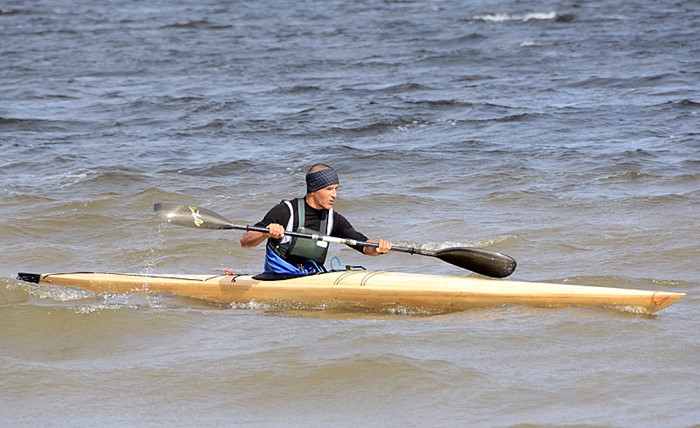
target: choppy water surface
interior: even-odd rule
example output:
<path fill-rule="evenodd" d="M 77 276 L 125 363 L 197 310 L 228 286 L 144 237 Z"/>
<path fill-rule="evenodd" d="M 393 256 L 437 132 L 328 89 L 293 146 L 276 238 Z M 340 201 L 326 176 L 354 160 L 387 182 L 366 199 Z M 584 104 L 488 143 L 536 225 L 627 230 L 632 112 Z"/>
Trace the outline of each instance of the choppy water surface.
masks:
<path fill-rule="evenodd" d="M 700 423 L 699 223 L 700 201 L 700 8 L 694 2 L 525 2 L 394 1 L 216 2 L 74 2 L 60 1 L 8 1 L 0 7 L 0 237 L 2 252 L 0 279 L 0 408 L 7 426 L 169 425 L 174 426 L 694 426 Z M 504 252 L 519 260 L 514 279 L 688 292 L 681 302 L 653 316 L 602 310 L 504 307 L 447 314 L 305 310 L 259 306 L 228 308 L 165 296 L 109 295 L 19 283 L 15 273 L 86 270 L 170 273 L 258 272 L 264 250 L 242 250 L 235 231 L 202 231 L 162 226 L 152 214 L 153 202 L 194 202 L 242 223 L 255 223 L 274 202 L 303 194 L 303 171 L 319 160 L 334 165 L 342 177 L 340 211 L 368 236 L 432 248 L 466 245 Z M 332 249 L 344 264 L 362 264 L 373 269 L 469 275 L 441 261 L 398 253 L 370 259 L 344 248 Z"/>

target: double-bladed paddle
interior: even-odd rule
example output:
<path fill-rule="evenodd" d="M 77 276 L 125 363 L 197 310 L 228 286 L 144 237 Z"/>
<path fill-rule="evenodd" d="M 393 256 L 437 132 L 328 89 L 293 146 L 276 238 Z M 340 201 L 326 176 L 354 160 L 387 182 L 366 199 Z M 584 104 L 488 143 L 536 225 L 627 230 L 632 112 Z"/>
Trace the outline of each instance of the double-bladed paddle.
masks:
<path fill-rule="evenodd" d="M 392 246 L 391 250 L 406 253 L 434 257 L 446 262 L 482 275 L 499 278 L 507 277 L 515 270 L 516 261 L 509 256 L 496 252 L 476 248 L 460 247 L 447 248 L 435 251 L 426 250 L 410 247 Z M 205 229 L 234 229 L 266 233 L 270 231 L 266 228 L 234 224 L 219 214 L 201 207 L 168 203 L 156 203 L 154 206 L 155 214 L 166 222 L 182 226 Z M 360 241 L 317 234 L 309 234 L 290 231 L 285 231 L 286 235 L 296 237 L 353 246 L 378 247 L 378 243 Z"/>

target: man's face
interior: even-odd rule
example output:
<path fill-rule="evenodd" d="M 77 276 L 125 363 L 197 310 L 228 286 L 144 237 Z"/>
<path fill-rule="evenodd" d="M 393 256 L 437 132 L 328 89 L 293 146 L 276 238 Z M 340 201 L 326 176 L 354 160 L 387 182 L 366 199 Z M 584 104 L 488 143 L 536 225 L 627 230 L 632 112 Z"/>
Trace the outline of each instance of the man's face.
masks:
<path fill-rule="evenodd" d="M 313 203 L 311 204 L 313 208 L 320 209 L 324 209 L 328 210 L 332 207 L 337 196 L 337 190 L 339 187 L 338 183 L 319 190 L 314 192 L 310 193 L 311 198 Z"/>

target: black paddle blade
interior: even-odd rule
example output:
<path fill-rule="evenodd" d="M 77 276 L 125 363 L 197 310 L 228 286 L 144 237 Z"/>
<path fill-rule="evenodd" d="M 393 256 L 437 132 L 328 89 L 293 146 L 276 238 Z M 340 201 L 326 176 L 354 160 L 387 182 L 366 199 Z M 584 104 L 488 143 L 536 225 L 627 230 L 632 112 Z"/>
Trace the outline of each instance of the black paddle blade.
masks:
<path fill-rule="evenodd" d="M 434 256 L 446 262 L 482 275 L 497 278 L 503 278 L 512 274 L 516 267 L 516 261 L 509 256 L 499 253 L 481 249 L 461 247 L 455 247 L 436 251 Z"/>
<path fill-rule="evenodd" d="M 17 274 L 17 279 L 22 281 L 40 284 L 41 274 L 29 273 L 25 273 L 21 272 Z"/>
<path fill-rule="evenodd" d="M 230 221 L 216 213 L 200 207 L 167 203 L 155 203 L 154 208 L 155 214 L 166 222 L 182 226 L 206 229 L 233 229 L 234 225 Z"/>

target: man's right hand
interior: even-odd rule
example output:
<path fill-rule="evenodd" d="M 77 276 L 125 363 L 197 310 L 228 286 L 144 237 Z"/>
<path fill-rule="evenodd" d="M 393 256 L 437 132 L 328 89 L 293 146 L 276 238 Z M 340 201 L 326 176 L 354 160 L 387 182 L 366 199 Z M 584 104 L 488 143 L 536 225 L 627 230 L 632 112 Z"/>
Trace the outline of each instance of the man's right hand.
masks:
<path fill-rule="evenodd" d="M 241 246 L 245 248 L 250 248 L 254 247 L 258 245 L 264 241 L 269 238 L 280 239 L 284 236 L 285 228 L 278 224 L 270 224 L 268 227 L 268 233 L 261 232 L 255 231 L 248 231 L 241 237 L 240 242 Z"/>
<path fill-rule="evenodd" d="M 285 229 L 282 225 L 276 224 L 272 224 L 268 225 L 269 235 L 269 237 L 276 239 L 281 239 L 284 235 Z"/>

